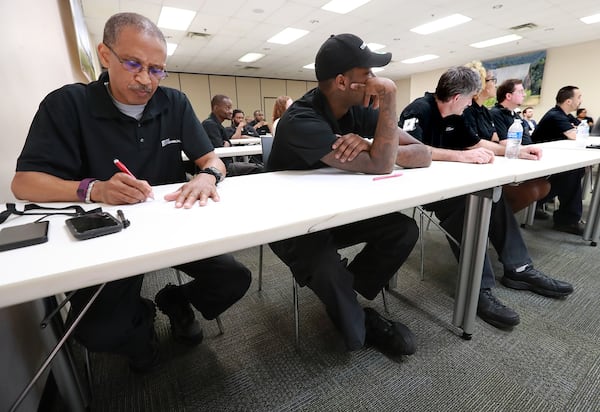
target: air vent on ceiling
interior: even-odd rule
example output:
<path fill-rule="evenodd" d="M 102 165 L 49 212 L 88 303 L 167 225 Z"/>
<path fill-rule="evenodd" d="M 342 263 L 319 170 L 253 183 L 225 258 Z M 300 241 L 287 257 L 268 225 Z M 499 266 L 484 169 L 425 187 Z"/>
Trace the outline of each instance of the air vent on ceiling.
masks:
<path fill-rule="evenodd" d="M 185 35 L 188 37 L 193 39 L 196 38 L 207 38 L 211 36 L 211 34 L 204 32 L 189 32 Z"/>
<path fill-rule="evenodd" d="M 532 23 L 526 23 L 524 24 L 519 25 L 512 27 L 510 27 L 509 30 L 516 31 L 518 32 L 521 31 L 531 30 L 536 28 L 538 27 L 536 24 Z"/>
<path fill-rule="evenodd" d="M 252 66 L 244 66 L 243 69 L 246 70 L 246 69 L 249 70 L 256 70 L 260 69 L 260 67 Z"/>

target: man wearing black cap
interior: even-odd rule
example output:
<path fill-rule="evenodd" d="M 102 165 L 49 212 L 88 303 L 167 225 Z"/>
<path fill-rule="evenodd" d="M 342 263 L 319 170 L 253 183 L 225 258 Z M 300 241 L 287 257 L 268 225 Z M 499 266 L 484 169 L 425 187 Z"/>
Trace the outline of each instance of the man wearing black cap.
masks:
<path fill-rule="evenodd" d="M 391 54 L 372 53 L 360 38 L 351 34 L 330 36 L 321 47 L 316 56 L 315 65 L 318 86 L 293 103 L 281 117 L 267 166 L 268 170 L 292 170 L 315 169 L 329 166 L 348 171 L 376 174 L 385 174 L 392 171 L 395 162 L 406 167 L 421 167 L 430 165 L 431 157 L 426 147 L 399 129 L 396 123 L 396 86 L 391 80 L 374 76 L 370 68 L 384 66 L 390 62 Z M 394 213 L 273 243 L 270 247 L 290 268 L 299 284 L 308 285 L 324 303 L 328 314 L 343 336 L 348 350 L 361 349 L 366 342 L 393 355 L 412 354 L 415 350 L 415 337 L 405 325 L 385 319 L 372 308 L 362 308 L 357 301 L 356 292 L 368 299 L 373 300 L 407 258 L 417 240 L 418 232 L 415 221 L 400 213 Z M 338 249 L 365 242 L 365 246 L 348 266 L 338 253 Z M 370 144 L 365 138 L 373 138 Z"/>

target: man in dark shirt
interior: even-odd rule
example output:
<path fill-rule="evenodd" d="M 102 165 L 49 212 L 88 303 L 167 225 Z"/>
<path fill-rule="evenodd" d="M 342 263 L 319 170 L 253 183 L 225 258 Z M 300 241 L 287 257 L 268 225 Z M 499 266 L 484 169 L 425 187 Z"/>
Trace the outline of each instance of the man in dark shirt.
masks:
<path fill-rule="evenodd" d="M 268 170 L 299 170 L 320 168 L 329 166 L 348 171 L 375 174 L 386 174 L 392 172 L 397 157 L 404 166 L 417 167 L 430 165 L 430 154 L 426 148 L 398 128 L 395 121 L 396 86 L 391 80 L 375 77 L 370 68 L 383 66 L 389 63 L 392 54 L 374 54 L 359 37 L 351 34 L 342 34 L 329 37 L 321 47 L 316 56 L 315 65 L 318 86 L 293 103 L 281 117 L 268 163 Z M 386 319 L 371 308 L 363 309 L 357 300 L 356 291 L 369 300 L 376 297 L 409 255 L 418 237 L 418 231 L 414 220 L 400 213 L 394 213 L 269 244 L 274 252 L 288 265 L 299 284 L 309 286 L 324 303 L 328 314 L 341 333 L 349 350 L 361 349 L 366 342 L 381 350 L 398 355 L 415 352 L 415 338 L 408 328 L 400 323 Z M 350 264 L 341 259 L 338 249 L 365 242 L 366 244 Z M 366 137 L 373 138 L 373 143 L 365 141 Z"/>
<path fill-rule="evenodd" d="M 529 122 L 523 120 L 517 112 L 518 107 L 522 104 L 525 98 L 525 91 L 521 79 L 506 79 L 498 88 L 496 92 L 496 98 L 497 102 L 494 107 L 490 110 L 490 114 L 494 122 L 500 144 L 505 145 L 508 134 L 508 130 L 517 118 L 523 125 L 522 145 L 531 144 L 530 126 Z M 533 202 L 537 202 L 545 198 L 548 194 L 550 190 L 550 182 L 544 177 L 522 182 L 518 185 L 508 185 L 503 187 L 503 193 L 510 205 L 514 214 L 528 206 Z M 542 220 L 549 219 L 548 214 L 542 209 L 539 203 L 535 213 L 535 217 Z"/>
<path fill-rule="evenodd" d="M 226 131 L 230 139 L 243 138 L 254 137 L 258 137 L 259 135 L 258 131 L 252 126 L 246 123 L 245 118 L 244 112 L 240 109 L 236 109 L 232 111 L 231 126 L 226 128 Z"/>
<path fill-rule="evenodd" d="M 473 96 L 480 88 L 481 82 L 477 73 L 468 67 L 452 67 L 440 77 L 435 94 L 428 93 L 409 104 L 400 115 L 399 124 L 404 130 L 431 147 L 433 160 L 441 160 L 483 164 L 493 162 L 494 156 L 504 154 L 504 146 L 482 139 L 468 132 L 461 115 L 465 107 L 470 104 Z M 489 238 L 495 248 L 504 267 L 504 276 L 501 281 L 506 286 L 516 289 L 530 290 L 545 296 L 560 297 L 570 294 L 573 289 L 571 285 L 551 278 L 534 268 L 513 213 L 502 195 L 499 201 L 493 206 L 490 219 Z M 510 328 L 520 323 L 519 314 L 502 304 L 490 291 L 495 285 L 495 279 L 489 256 L 486 252 L 478 305 L 478 315 L 487 322 L 499 328 Z M 462 236 L 465 208 L 465 196 L 458 197 L 426 205 L 427 209 L 434 211 L 444 229 L 460 243 Z M 526 146 L 521 148 L 519 157 L 526 159 L 538 159 L 541 155 L 541 149 Z M 454 243 L 449 242 L 457 259 L 460 251 Z"/>
<path fill-rule="evenodd" d="M 582 200 L 582 190 L 581 181 L 585 172 L 582 168 L 560 173 L 550 176 L 551 187 L 550 192 L 545 200 L 551 200 L 557 195 L 561 206 L 553 213 L 554 229 L 582 236 L 585 227 L 581 221 L 583 211 Z M 576 127 L 579 123 L 577 119 L 570 114 L 578 108 L 582 101 L 581 91 L 576 86 L 564 86 L 558 92 L 556 98 L 556 106 L 548 111 L 539 122 L 533 133 L 532 140 L 536 143 L 568 139 L 574 140 L 576 136 Z"/>
<path fill-rule="evenodd" d="M 103 40 L 97 48 L 102 65 L 108 69 L 99 79 L 86 85 L 80 84 L 67 85 L 49 94 L 40 105 L 33 121 L 23 150 L 17 162 L 17 171 L 11 185 L 16 198 L 39 202 L 100 202 L 113 205 L 140 203 L 153 196 L 151 185 L 182 182 L 179 190 L 165 196 L 165 200 L 174 201 L 177 208 L 191 208 L 198 200 L 201 207 L 209 200 L 219 201 L 216 185 L 224 178 L 225 167 L 216 155 L 186 96 L 177 90 L 158 86 L 165 76 L 166 41 L 159 29 L 146 17 L 133 13 L 121 13 L 110 17 L 105 26 Z M 140 296 L 143 274 L 107 283 L 75 330 L 74 336 L 91 351 L 119 353 L 128 357 L 130 366 L 135 372 L 145 372 L 155 364 L 158 357 L 158 342 L 154 328 L 155 307 L 153 302 Z M 155 296 L 156 305 L 170 318 L 172 335 L 177 341 L 192 345 L 200 343 L 203 335 L 190 303 L 208 319 L 213 319 L 242 297 L 250 285 L 251 272 L 228 254 L 176 266 L 195 279 L 181 286 L 169 285 Z M 96 288 L 79 289 L 71 298 L 71 315 L 78 313 L 87 305 Z M 201 172 L 187 183 L 181 156 L 182 149 Z M 123 161 L 136 177 L 118 171 L 112 162 L 115 157 Z"/>
<path fill-rule="evenodd" d="M 255 119 L 249 122 L 249 125 L 255 128 L 256 131 L 261 135 L 272 134 L 271 127 L 265 119 L 264 114 L 260 109 L 256 109 L 253 114 Z"/>
<path fill-rule="evenodd" d="M 221 123 L 226 120 L 232 120 L 233 115 L 232 102 L 230 98 L 224 95 L 217 94 L 211 100 L 211 112 L 208 118 L 203 121 L 202 125 L 208 136 L 214 148 L 231 146 L 231 138 L 232 134 L 228 133 L 226 128 Z M 234 176 L 257 173 L 263 171 L 263 166 L 254 163 L 235 161 L 232 157 L 227 157 L 223 160 L 227 170 L 227 175 Z"/>

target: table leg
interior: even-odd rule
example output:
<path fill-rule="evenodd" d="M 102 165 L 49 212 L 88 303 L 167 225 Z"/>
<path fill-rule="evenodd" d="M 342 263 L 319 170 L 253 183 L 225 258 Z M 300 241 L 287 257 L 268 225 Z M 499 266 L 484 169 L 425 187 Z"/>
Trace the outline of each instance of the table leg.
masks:
<path fill-rule="evenodd" d="M 471 339 L 474 326 L 484 260 L 487 244 L 489 225 L 492 203 L 500 197 L 501 187 L 497 187 L 468 195 L 466 201 L 466 206 L 459 264 L 459 275 L 456 288 L 453 324 L 463 329 L 463 339 Z"/>
<path fill-rule="evenodd" d="M 598 239 L 600 236 L 600 216 L 597 215 L 600 213 L 600 192 L 598 184 L 600 183 L 600 170 L 596 176 L 594 185 L 593 194 L 590 204 L 590 206 L 583 236 L 583 240 L 591 241 L 591 246 L 596 246 Z"/>

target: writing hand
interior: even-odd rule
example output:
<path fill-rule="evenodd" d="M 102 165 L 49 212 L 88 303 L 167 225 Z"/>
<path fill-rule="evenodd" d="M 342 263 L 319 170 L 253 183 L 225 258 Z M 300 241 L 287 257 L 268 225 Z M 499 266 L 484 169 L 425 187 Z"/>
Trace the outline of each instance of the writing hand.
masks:
<path fill-rule="evenodd" d="M 153 198 L 152 188 L 148 182 L 144 180 L 140 180 L 126 173 L 120 172 L 115 174 L 108 181 L 99 181 L 94 184 L 92 191 L 92 200 L 114 205 L 123 204 L 131 204 L 143 202 L 149 198 Z"/>

